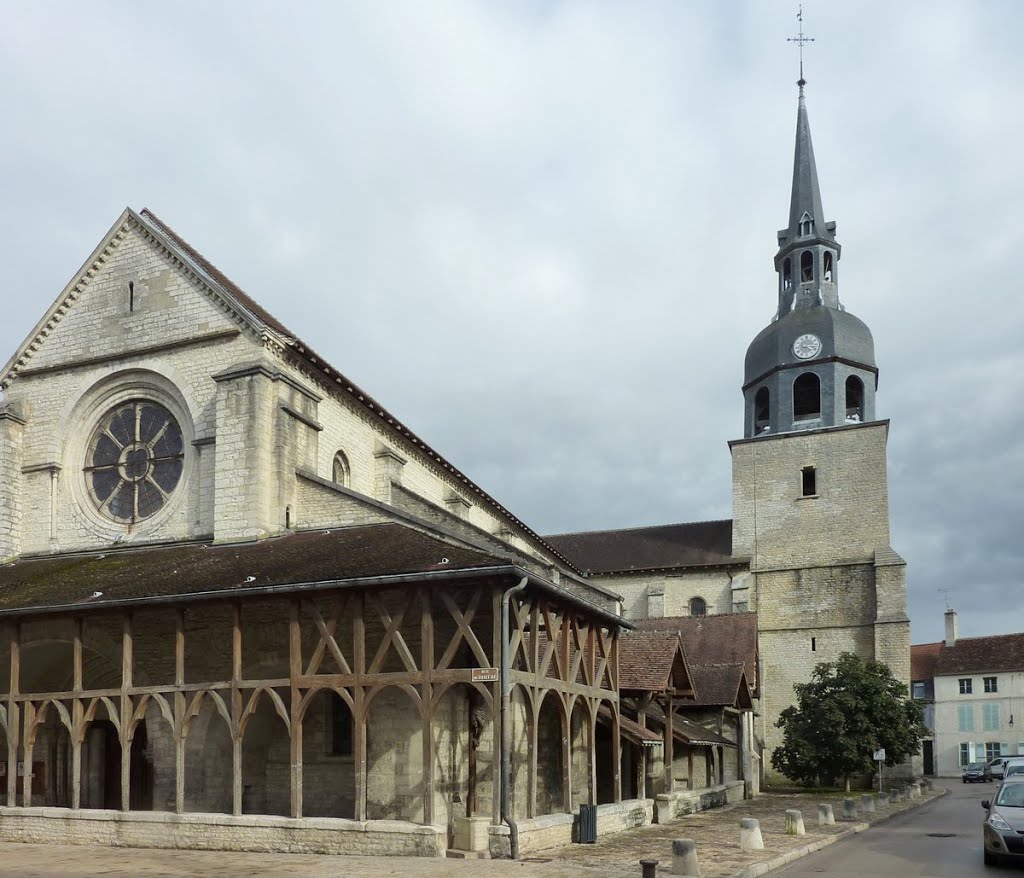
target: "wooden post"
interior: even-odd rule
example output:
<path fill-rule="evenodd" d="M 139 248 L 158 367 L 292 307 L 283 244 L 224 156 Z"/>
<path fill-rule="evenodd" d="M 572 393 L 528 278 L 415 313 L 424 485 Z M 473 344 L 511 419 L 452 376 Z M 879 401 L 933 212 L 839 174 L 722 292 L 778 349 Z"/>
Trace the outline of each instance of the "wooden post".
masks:
<path fill-rule="evenodd" d="M 614 781 L 613 788 L 613 800 L 616 804 L 622 801 L 621 752 L 620 706 L 617 700 L 612 706 L 612 745 L 613 777 Z"/>
<path fill-rule="evenodd" d="M 23 784 L 23 805 L 27 808 L 32 806 L 32 785 L 33 777 L 32 770 L 34 735 L 33 727 L 36 710 L 33 702 L 24 702 L 24 740 L 23 757 L 24 763 Z M 16 775 L 16 762 L 14 771 Z"/>
<path fill-rule="evenodd" d="M 291 720 L 290 749 L 290 815 L 294 818 L 302 817 L 302 788 L 303 776 L 302 727 L 300 707 L 301 693 L 299 687 L 299 679 L 302 674 L 302 657 L 299 603 L 297 599 L 292 599 L 289 603 L 289 672 L 291 688 L 290 716 Z"/>
<path fill-rule="evenodd" d="M 527 817 L 531 819 L 536 817 L 538 769 L 539 717 L 543 703 L 543 697 L 539 704 L 536 697 L 536 689 L 534 689 L 534 695 L 529 706 L 531 712 L 532 720 L 528 728 L 529 740 L 528 796 L 527 805 Z"/>
<path fill-rule="evenodd" d="M 725 784 L 724 775 L 724 746 L 718 746 L 718 762 L 719 784 Z"/>
<path fill-rule="evenodd" d="M 491 694 L 492 728 L 492 824 L 496 825 L 501 822 L 501 788 L 503 781 L 501 767 L 501 743 L 502 733 L 500 725 L 501 721 L 501 682 L 499 673 L 499 680 L 492 684 Z M 508 646 L 504 643 L 507 633 L 501 629 L 501 593 L 499 589 L 492 589 L 492 604 L 491 608 L 492 626 L 492 644 L 491 667 L 500 667 L 503 649 Z"/>
<path fill-rule="evenodd" d="M 647 799 L 646 783 L 648 760 L 648 754 L 651 748 L 641 743 L 640 750 L 640 765 L 638 782 L 637 786 L 638 798 L 643 799 Z M 650 698 L 649 693 L 641 697 L 638 708 L 638 724 L 643 729 L 647 729 L 646 720 L 646 708 Z"/>
<path fill-rule="evenodd" d="M 179 814 L 184 813 L 185 797 L 185 754 L 186 732 L 184 724 L 186 705 L 183 689 L 185 682 L 185 641 L 184 632 L 185 610 L 179 607 L 175 614 L 175 683 L 174 706 L 175 744 L 175 812 Z"/>
<path fill-rule="evenodd" d="M 569 709 L 567 697 L 559 692 L 558 698 L 562 708 L 563 746 L 563 762 L 562 769 L 563 791 L 563 812 L 572 813 L 572 732 L 571 713 Z"/>
<path fill-rule="evenodd" d="M 694 768 L 693 749 L 691 745 L 687 750 L 688 780 L 688 786 L 690 790 L 694 790 L 694 778 L 693 776 Z"/>
<path fill-rule="evenodd" d="M 353 748 L 354 764 L 354 818 L 359 821 L 365 821 L 367 812 L 367 750 L 365 690 L 362 679 L 366 669 L 365 632 L 365 602 L 363 593 L 359 593 L 353 600 L 353 671 L 356 678 L 356 684 L 353 688 L 353 696 L 355 707 L 353 712 L 354 734 Z"/>
<path fill-rule="evenodd" d="M 423 746 L 422 751 L 423 767 L 424 825 L 431 825 L 434 820 L 434 740 L 433 736 L 432 673 L 435 660 L 434 654 L 433 631 L 429 594 L 425 588 L 420 588 L 421 614 L 421 672 L 423 681 L 421 685 L 421 706 L 423 726 Z"/>
<path fill-rule="evenodd" d="M 12 807 L 17 806 L 17 792 L 16 794 L 18 752 L 20 740 L 19 705 L 16 698 L 19 693 L 20 677 L 20 651 L 21 625 L 15 622 L 10 628 L 10 667 L 9 690 L 7 701 L 8 741 L 7 804 Z"/>
<path fill-rule="evenodd" d="M 707 746 L 705 749 L 706 756 L 705 760 L 706 764 L 706 786 L 708 787 L 712 786 L 713 782 L 714 754 L 714 746 Z"/>
<path fill-rule="evenodd" d="M 588 804 L 597 804 L 597 771 L 596 748 L 596 726 L 597 706 L 592 698 L 587 699 L 589 717 L 588 722 L 587 760 L 589 777 L 588 788 Z"/>
<path fill-rule="evenodd" d="M 84 713 L 82 700 L 79 696 L 83 687 L 83 620 L 79 617 L 73 621 L 73 690 L 76 696 L 73 701 L 72 731 L 71 740 L 71 807 L 76 810 L 81 807 L 81 758 L 82 728 Z"/>
<path fill-rule="evenodd" d="M 236 602 L 232 606 L 232 665 L 231 688 L 232 748 L 232 813 L 236 816 L 242 815 L 242 795 L 243 789 L 242 766 L 242 734 L 241 730 L 242 700 L 240 685 L 242 678 L 242 645 L 241 612 L 240 604 Z"/>
<path fill-rule="evenodd" d="M 130 811 L 131 744 L 131 726 L 133 710 L 132 698 L 129 691 L 133 684 L 133 653 L 132 620 L 131 615 L 126 613 L 122 619 L 122 653 L 121 688 L 121 810 Z"/>
<path fill-rule="evenodd" d="M 665 793 L 674 793 L 674 737 L 673 722 L 674 706 L 672 694 L 668 694 L 666 703 L 664 732 L 665 736 L 664 754 L 665 760 Z"/>

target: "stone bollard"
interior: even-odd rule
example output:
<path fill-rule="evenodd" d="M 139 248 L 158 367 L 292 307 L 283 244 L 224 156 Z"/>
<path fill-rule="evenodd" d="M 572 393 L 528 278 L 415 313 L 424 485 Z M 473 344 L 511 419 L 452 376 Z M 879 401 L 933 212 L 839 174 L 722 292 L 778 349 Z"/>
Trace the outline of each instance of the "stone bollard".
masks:
<path fill-rule="evenodd" d="M 892 788 L 891 793 L 891 802 L 895 804 L 896 803 L 901 803 L 903 800 L 903 795 L 902 788 L 897 786 Z"/>
<path fill-rule="evenodd" d="M 695 841 L 688 839 L 679 839 L 672 842 L 672 850 L 673 860 L 671 874 L 683 876 L 700 876 L 700 872 Z"/>
<path fill-rule="evenodd" d="M 889 794 L 881 791 L 878 795 L 878 807 L 883 808 L 888 807 L 889 803 Z"/>
<path fill-rule="evenodd" d="M 919 782 L 915 782 L 911 784 L 911 798 L 916 799 L 920 798 L 922 794 L 921 791 L 921 786 Z"/>
<path fill-rule="evenodd" d="M 642 878 L 656 878 L 656 868 L 659 862 L 660 861 L 655 860 L 644 859 L 639 861 L 642 868 Z"/>
<path fill-rule="evenodd" d="M 796 809 L 788 809 L 785 813 L 785 821 L 786 833 L 789 835 L 805 835 L 806 833 L 801 811 Z"/>
<path fill-rule="evenodd" d="M 758 819 L 754 818 L 742 818 L 740 824 L 740 847 L 742 851 L 763 850 L 764 845 Z"/>
<path fill-rule="evenodd" d="M 851 798 L 844 798 L 843 803 L 843 817 L 847 819 L 855 819 L 858 815 L 856 801 Z"/>
<path fill-rule="evenodd" d="M 864 794 L 860 796 L 861 802 L 861 809 L 862 813 L 873 813 L 875 810 L 875 800 L 873 794 Z"/>
<path fill-rule="evenodd" d="M 934 787 L 933 781 L 929 778 L 923 778 L 922 782 L 924 789 L 929 792 L 933 791 Z"/>
<path fill-rule="evenodd" d="M 820 826 L 829 825 L 835 825 L 835 819 L 832 803 L 820 803 L 818 806 L 818 823 Z"/>

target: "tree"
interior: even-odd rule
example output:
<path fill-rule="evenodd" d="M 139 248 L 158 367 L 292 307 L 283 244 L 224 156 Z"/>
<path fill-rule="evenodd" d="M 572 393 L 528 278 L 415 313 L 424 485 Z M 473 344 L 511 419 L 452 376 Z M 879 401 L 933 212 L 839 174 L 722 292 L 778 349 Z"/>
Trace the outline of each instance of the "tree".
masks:
<path fill-rule="evenodd" d="M 774 766 L 792 780 L 806 784 L 830 783 L 841 777 L 848 792 L 851 776 L 873 772 L 873 751 L 884 747 L 886 755 L 885 764 L 891 766 L 901 763 L 919 751 L 921 738 L 926 734 L 920 706 L 908 698 L 907 687 L 893 677 L 888 666 L 875 661 L 865 661 L 852 653 L 843 653 L 835 663 L 818 663 L 809 682 L 793 686 L 798 703 L 785 709 L 776 724 L 784 733 L 782 745 L 773 749 L 772 758 Z"/>

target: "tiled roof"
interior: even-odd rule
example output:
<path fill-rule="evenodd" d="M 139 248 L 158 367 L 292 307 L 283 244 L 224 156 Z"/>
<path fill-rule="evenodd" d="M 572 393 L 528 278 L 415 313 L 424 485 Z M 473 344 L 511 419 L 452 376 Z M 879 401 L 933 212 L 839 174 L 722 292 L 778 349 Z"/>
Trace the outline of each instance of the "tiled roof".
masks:
<path fill-rule="evenodd" d="M 248 590 L 375 577 L 429 574 L 460 569 L 479 569 L 484 576 L 488 568 L 507 566 L 507 560 L 453 545 L 399 524 L 382 524 L 300 533 L 243 544 L 219 545 L 195 543 L 26 559 L 0 567 L 0 611 L 69 605 L 101 606 L 105 603 L 217 592 L 243 594 Z"/>
<path fill-rule="evenodd" d="M 593 574 L 607 574 L 641 570 L 718 565 L 736 563 L 732 555 L 732 520 L 722 520 L 614 530 L 546 535 L 545 540 L 565 555 L 580 569 Z"/>
<path fill-rule="evenodd" d="M 677 712 L 673 716 L 673 738 L 683 743 L 695 746 L 722 746 L 735 747 L 736 744 L 713 730 L 708 729 L 696 722 L 686 719 Z M 646 710 L 648 719 L 663 729 L 665 721 L 664 711 L 658 706 L 652 704 Z"/>
<path fill-rule="evenodd" d="M 911 646 L 911 681 L 931 681 L 935 675 L 935 669 L 942 643 L 942 642 L 931 643 Z"/>
<path fill-rule="evenodd" d="M 757 676 L 757 613 L 733 613 L 709 615 L 701 617 L 689 616 L 666 617 L 637 620 L 638 630 L 676 630 L 680 632 L 687 660 L 691 667 L 698 665 L 727 665 L 739 663 L 743 665 L 747 679 L 754 687 L 754 693 L 758 693 L 759 683 Z"/>
<path fill-rule="evenodd" d="M 237 301 L 241 308 L 252 314 L 262 323 L 284 337 L 293 352 L 306 363 L 329 384 L 334 383 L 355 403 L 420 450 L 472 493 L 513 522 L 530 537 L 546 548 L 570 568 L 574 567 L 572 560 L 564 556 L 558 548 L 551 545 L 427 444 L 373 398 L 336 370 L 311 348 L 244 291 L 190 244 L 146 207 L 141 212 L 142 219 L 171 241 L 178 249 Z"/>
<path fill-rule="evenodd" d="M 642 727 L 635 721 L 624 715 L 620 715 L 619 721 L 620 727 L 620 735 L 633 743 L 648 746 L 662 745 L 663 741 L 661 735 L 647 728 Z M 610 708 L 602 702 L 598 709 L 598 721 L 607 726 L 611 726 L 612 720 L 612 713 Z"/>
<path fill-rule="evenodd" d="M 952 647 L 941 645 L 935 668 L 935 676 L 963 673 L 976 673 L 990 671 L 1024 671 L 1024 633 L 958 639 Z"/>
<path fill-rule="evenodd" d="M 723 706 L 743 709 L 752 707 L 748 681 L 742 663 L 715 665 L 695 664 L 690 668 L 697 694 L 692 706 Z"/>
<path fill-rule="evenodd" d="M 689 674 L 678 633 L 662 631 L 633 631 L 621 636 L 619 642 L 619 690 L 662 691 L 672 687 L 674 682 L 679 688 L 692 688 L 692 679 Z"/>

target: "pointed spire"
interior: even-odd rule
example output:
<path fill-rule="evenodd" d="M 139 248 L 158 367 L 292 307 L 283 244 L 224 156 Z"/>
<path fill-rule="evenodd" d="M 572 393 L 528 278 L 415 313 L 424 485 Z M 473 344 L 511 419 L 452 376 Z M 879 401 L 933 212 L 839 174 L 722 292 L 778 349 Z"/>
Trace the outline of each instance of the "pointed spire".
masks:
<path fill-rule="evenodd" d="M 804 94 L 804 81 L 801 77 L 800 84 L 792 187 L 787 239 L 790 243 L 800 237 L 831 238 L 825 222 Z M 805 225 L 807 218 L 811 221 L 810 227 Z"/>

